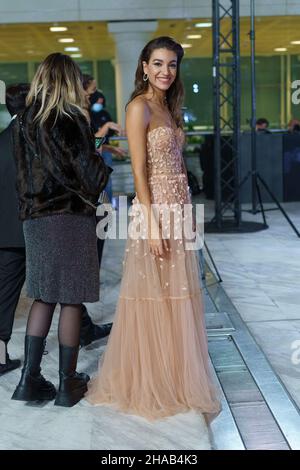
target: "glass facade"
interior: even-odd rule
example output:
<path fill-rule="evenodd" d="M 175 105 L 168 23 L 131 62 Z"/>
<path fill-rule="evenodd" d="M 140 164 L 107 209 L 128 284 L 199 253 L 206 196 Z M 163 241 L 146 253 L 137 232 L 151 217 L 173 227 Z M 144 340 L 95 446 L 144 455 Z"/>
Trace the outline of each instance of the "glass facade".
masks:
<path fill-rule="evenodd" d="M 291 56 L 291 82 L 295 81 L 296 80 L 300 81 L 300 55 L 293 55 L 295 56 Z M 293 104 L 291 99 L 291 118 L 295 118 L 300 120 L 300 104 Z M 299 89 L 299 86 L 296 88 Z M 294 90 L 291 91 L 294 92 Z"/>
<path fill-rule="evenodd" d="M 7 86 L 16 83 L 26 83 L 28 80 L 28 68 L 27 63 L 0 63 L 0 78 Z M 6 109 L 5 105 L 0 105 L 0 130 L 6 127 L 6 126 L 10 120 L 10 116 Z"/>
<path fill-rule="evenodd" d="M 195 125 L 203 127 L 207 127 L 212 126 L 213 118 L 213 93 L 212 70 L 212 59 L 206 58 L 199 58 L 194 59 L 184 59 L 181 66 L 181 75 L 185 90 L 185 123 L 189 128 Z"/>
<path fill-rule="evenodd" d="M 110 60 L 102 60 L 97 62 L 97 82 L 99 87 L 103 92 L 106 98 L 106 107 L 111 116 L 113 120 L 116 120 L 117 114 L 116 106 L 115 83 L 115 73 L 113 65 Z"/>
<path fill-rule="evenodd" d="M 212 126 L 213 122 L 213 91 L 212 68 L 212 60 L 207 58 L 200 58 L 198 59 L 185 59 L 182 65 L 182 71 L 181 73 L 185 88 L 185 95 L 186 119 L 188 127 L 194 125 L 207 128 Z M 286 91 L 281 86 L 281 56 L 268 57 L 261 56 L 256 58 L 256 83 L 257 117 L 265 117 L 269 120 L 271 128 L 280 128 L 281 120 L 281 93 Z M 244 130 L 250 127 L 251 113 L 251 66 L 249 57 L 241 57 L 241 125 Z M 298 76 L 300 79 L 300 61 L 297 62 L 299 72 Z"/>
<path fill-rule="evenodd" d="M 272 128 L 280 128 L 281 104 L 281 56 L 267 57 L 261 56 L 255 58 L 256 78 L 256 114 L 257 118 L 267 118 Z M 246 57 L 241 57 L 241 124 L 244 129 L 250 129 L 251 115 L 251 67 L 250 58 Z"/>
<path fill-rule="evenodd" d="M 275 128 L 285 127 L 288 120 L 292 117 L 300 118 L 300 107 L 291 103 L 290 95 L 291 91 L 291 81 L 300 79 L 300 55 L 279 56 L 256 56 L 256 65 L 257 117 L 266 117 L 270 123 L 270 127 Z M 183 62 L 181 68 L 181 75 L 185 89 L 185 119 L 187 127 L 210 128 L 213 123 L 213 98 L 212 75 L 212 60 L 208 58 L 186 58 Z M 110 60 L 101 60 L 97 61 L 77 61 L 83 73 L 92 74 L 96 79 L 99 87 L 105 95 L 107 100 L 107 108 L 114 120 L 116 118 L 115 74 L 113 65 Z M 241 123 L 243 129 L 249 129 L 249 121 L 251 117 L 251 90 L 250 57 L 241 57 Z M 37 63 L 0 63 L 0 78 L 8 85 L 13 83 L 30 81 L 38 65 Z M 9 121 L 9 116 L 4 105 L 0 105 L 0 129 L 4 128 Z"/>

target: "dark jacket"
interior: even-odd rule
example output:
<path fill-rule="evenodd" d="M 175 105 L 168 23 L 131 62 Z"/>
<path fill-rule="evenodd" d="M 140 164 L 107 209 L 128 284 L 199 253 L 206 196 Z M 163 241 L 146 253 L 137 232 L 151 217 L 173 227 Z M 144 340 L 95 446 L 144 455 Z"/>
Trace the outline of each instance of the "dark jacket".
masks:
<path fill-rule="evenodd" d="M 96 112 L 92 110 L 90 112 L 91 119 L 91 123 L 92 127 L 95 132 L 95 133 L 107 122 L 112 121 L 112 117 L 110 116 L 109 112 L 104 109 L 100 110 L 102 111 Z M 110 131 L 111 135 L 113 135 L 115 131 Z"/>
<path fill-rule="evenodd" d="M 0 135 L 0 248 L 24 248 L 24 242 L 22 222 L 19 220 L 18 201 L 16 186 L 16 170 L 13 151 L 12 128 L 14 124 L 13 120 L 9 125 Z"/>
<path fill-rule="evenodd" d="M 17 118 L 14 128 L 14 152 L 17 170 L 17 184 L 19 199 L 20 216 L 22 220 L 62 213 L 90 215 L 94 214 L 95 210 L 83 201 L 77 194 L 95 204 L 101 192 L 107 183 L 111 169 L 106 166 L 102 158 L 95 150 L 94 139 L 87 120 L 80 112 L 75 109 L 72 118 L 65 116 L 59 117 L 56 122 L 53 112 L 41 129 L 33 120 L 40 104 L 36 103 L 25 110 L 25 112 Z M 66 186 L 74 190 L 76 194 L 66 188 Z"/>

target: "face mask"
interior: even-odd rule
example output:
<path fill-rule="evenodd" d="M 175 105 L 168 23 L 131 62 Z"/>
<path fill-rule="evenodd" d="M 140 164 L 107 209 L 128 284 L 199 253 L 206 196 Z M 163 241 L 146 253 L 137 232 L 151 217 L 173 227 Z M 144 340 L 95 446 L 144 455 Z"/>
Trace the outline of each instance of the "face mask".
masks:
<path fill-rule="evenodd" d="M 95 103 L 91 106 L 91 110 L 94 112 L 100 112 L 103 108 L 103 104 L 99 103 Z"/>

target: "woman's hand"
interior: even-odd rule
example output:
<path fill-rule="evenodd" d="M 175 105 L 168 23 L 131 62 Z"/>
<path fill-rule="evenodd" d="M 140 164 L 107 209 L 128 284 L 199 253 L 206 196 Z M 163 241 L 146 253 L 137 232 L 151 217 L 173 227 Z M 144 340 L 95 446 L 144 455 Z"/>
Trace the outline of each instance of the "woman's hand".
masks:
<path fill-rule="evenodd" d="M 95 137 L 103 137 L 107 135 L 110 129 L 111 130 L 116 131 L 118 135 L 121 136 L 125 135 L 125 132 L 123 128 L 118 124 L 114 122 L 108 121 L 110 122 L 106 122 L 101 128 L 97 129 L 99 130 L 95 133 Z"/>
<path fill-rule="evenodd" d="M 149 245 L 150 253 L 155 256 L 159 256 L 163 257 L 167 255 L 167 253 L 169 250 L 169 244 L 167 239 L 162 238 L 162 231 L 160 225 L 159 228 L 156 226 L 152 228 L 152 231 L 149 240 L 148 239 Z"/>
<path fill-rule="evenodd" d="M 118 124 L 114 122 L 107 122 L 106 124 L 110 130 L 116 131 L 118 135 L 121 136 L 125 135 L 125 132 L 123 128 Z"/>
<path fill-rule="evenodd" d="M 166 256 L 169 249 L 167 240 L 159 238 L 160 239 L 151 239 L 151 238 L 148 240 L 149 244 L 150 253 L 155 256 L 159 256 L 162 257 Z"/>

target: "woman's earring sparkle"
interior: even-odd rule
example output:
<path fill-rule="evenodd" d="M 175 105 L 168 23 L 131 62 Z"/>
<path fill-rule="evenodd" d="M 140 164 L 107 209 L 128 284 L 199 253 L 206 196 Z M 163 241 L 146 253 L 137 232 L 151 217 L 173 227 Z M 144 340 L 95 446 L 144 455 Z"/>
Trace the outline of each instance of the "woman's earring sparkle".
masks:
<path fill-rule="evenodd" d="M 143 77 L 143 81 L 146 82 L 148 79 L 148 75 L 144 73 Z"/>

